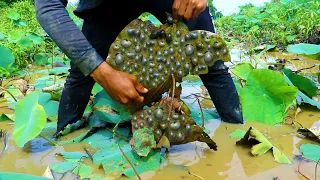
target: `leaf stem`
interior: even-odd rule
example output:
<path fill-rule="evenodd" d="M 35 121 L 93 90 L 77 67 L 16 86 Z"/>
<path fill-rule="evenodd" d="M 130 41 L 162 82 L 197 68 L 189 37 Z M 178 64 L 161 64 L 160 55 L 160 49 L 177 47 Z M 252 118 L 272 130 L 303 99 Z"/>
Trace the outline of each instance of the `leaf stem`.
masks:
<path fill-rule="evenodd" d="M 305 175 L 301 173 L 300 168 L 300 167 L 302 163 L 303 162 L 307 160 L 308 159 L 305 159 L 301 161 L 298 166 L 298 173 L 308 180 L 310 180 L 310 178 L 309 178 Z"/>
<path fill-rule="evenodd" d="M 315 171 L 315 180 L 317 180 L 317 168 L 320 161 L 320 159 L 316 162 Z"/>
<path fill-rule="evenodd" d="M 54 146 L 59 146 L 59 145 L 48 138 L 44 136 L 40 133 L 39 136 L 44 139 L 48 141 L 48 142 Z"/>
<path fill-rule="evenodd" d="M 17 101 L 17 100 L 13 94 L 9 91 L 6 89 L 2 87 L 0 87 L 0 89 L 8 93 L 15 101 L 16 103 Z"/>
<path fill-rule="evenodd" d="M 172 96 L 171 103 L 169 109 L 169 115 L 168 113 L 169 117 L 171 116 L 171 112 L 173 107 L 174 96 L 175 92 L 175 84 L 176 86 L 175 78 L 173 74 L 171 74 L 172 80 L 172 90 L 171 88 L 172 92 Z"/>
<path fill-rule="evenodd" d="M 126 155 L 123 151 L 119 144 L 118 145 L 118 146 L 121 152 L 126 159 L 133 169 L 135 173 L 139 180 L 141 180 L 141 178 L 138 173 L 134 166 Z"/>
<path fill-rule="evenodd" d="M 204 178 L 200 176 L 190 172 L 189 170 L 188 172 L 189 174 L 202 180 L 206 180 Z"/>
<path fill-rule="evenodd" d="M 196 99 L 199 105 L 202 117 L 202 129 L 205 129 L 204 124 L 204 115 L 202 107 L 200 101 L 198 97 L 196 97 Z"/>

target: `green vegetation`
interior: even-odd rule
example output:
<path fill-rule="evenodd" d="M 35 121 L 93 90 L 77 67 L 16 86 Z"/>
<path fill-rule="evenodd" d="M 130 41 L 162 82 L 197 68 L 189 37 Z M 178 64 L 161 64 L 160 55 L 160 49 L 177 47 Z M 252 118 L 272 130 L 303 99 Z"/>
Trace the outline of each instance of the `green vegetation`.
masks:
<path fill-rule="evenodd" d="M 219 19 L 223 16 L 222 12 L 217 10 L 217 8 L 213 5 L 212 0 L 209 0 L 208 3 L 209 9 L 210 11 L 210 15 L 211 13 L 213 19 L 215 20 Z"/>
<path fill-rule="evenodd" d="M 129 28 L 119 35 L 122 41 L 115 41 L 112 47 L 118 47 L 109 52 L 108 63 L 118 70 L 127 72 L 136 76 L 149 91 L 145 98 L 143 105 L 122 106 L 113 100 L 100 85 L 95 84 L 83 117 L 77 122 L 68 126 L 58 134 L 63 137 L 52 137 L 57 128 L 59 102 L 68 69 L 69 60 L 42 29 L 36 20 L 33 0 L 23 0 L 0 9 L 0 107 L 15 113 L 0 114 L 0 123 L 13 122 L 12 136 L 19 148 L 28 148 L 27 144 L 40 138 L 47 140 L 53 147 L 86 142 L 88 146 L 76 150 L 80 152 L 60 152 L 55 155 L 63 157 L 63 161 L 48 165 L 51 172 L 64 174 L 71 173 L 81 178 L 102 179 L 92 164 L 98 165 L 104 170 L 106 178 L 113 176 L 119 177 L 124 175 L 132 179 L 144 172 L 158 171 L 166 160 L 164 154 L 157 149 L 163 147 L 168 149 L 172 146 L 194 141 L 207 142 L 208 148 L 216 150 L 217 146 L 211 138 L 215 125 L 206 126 L 211 120 L 216 121 L 219 115 L 210 108 L 202 106 L 205 100 L 211 102 L 210 97 L 198 76 L 190 76 L 190 74 L 198 74 L 200 62 L 206 68 L 218 59 L 229 60 L 231 50 L 220 36 L 199 31 L 192 34 L 193 40 L 188 41 L 189 50 L 182 50 L 178 43 L 175 48 L 180 49 L 184 54 L 178 50 L 169 51 L 171 57 L 184 57 L 184 61 L 172 60 L 170 66 L 162 64 L 158 60 L 145 62 L 135 61 L 127 55 L 128 59 L 118 55 L 138 46 L 131 46 L 134 37 L 129 37 Z M 230 70 L 239 95 L 245 123 L 250 125 L 262 124 L 261 128 L 269 128 L 273 125 L 293 131 L 284 135 L 294 137 L 297 130 L 296 116 L 306 105 L 318 111 L 320 107 L 319 96 L 319 77 L 311 77 L 299 72 L 309 70 L 319 74 L 319 64 L 314 64 L 311 68 L 295 69 L 288 65 L 292 59 L 271 62 L 272 66 L 266 62 L 259 61 L 263 55 L 267 55 L 266 51 L 284 48 L 289 52 L 320 60 L 320 49 L 315 38 L 319 32 L 320 6 L 319 1 L 302 1 L 280 0 L 261 7 L 255 7 L 251 5 L 242 6 L 240 13 L 225 17 L 209 2 L 210 10 L 219 32 L 225 39 L 254 53 L 261 52 L 250 62 L 231 63 Z M 292 151 L 292 146 L 278 148 L 273 143 L 273 135 L 267 131 L 263 132 L 251 126 L 248 131 L 238 129 L 232 133 L 228 132 L 228 125 L 221 123 L 227 137 L 242 139 L 234 144 L 250 146 L 252 156 L 261 156 L 271 150 L 276 162 L 286 164 L 296 163 L 287 153 Z M 164 27 L 168 33 L 175 32 L 173 42 L 178 42 L 189 33 L 182 23 L 175 26 L 167 25 L 163 26 L 157 18 L 147 12 L 139 17 L 143 22 L 150 21 L 154 27 L 142 23 L 129 26 L 134 29 Z M 300 150 L 305 158 L 315 161 L 319 160 L 319 145 L 301 144 Z M 26 174 L 0 172 L 0 178 L 47 179 Z M 320 134 L 320 125 L 316 128 L 301 128 L 315 141 L 319 142 Z M 145 49 L 135 53 L 149 58 L 151 53 L 165 52 L 166 49 L 157 48 Z M 295 117 L 291 124 L 286 121 L 290 109 L 295 110 Z M 80 28 L 83 22 L 70 13 L 73 7 L 68 8 L 71 17 Z M 182 95 L 182 88 L 191 89 L 190 95 Z M 55 67 L 55 62 L 64 63 L 63 67 Z M 0 141 L 5 136 L 0 128 Z M 156 77 L 162 77 L 160 84 L 152 83 L 160 80 Z M 170 48 L 170 43 L 166 41 L 165 48 Z M 185 57 L 187 54 L 196 58 Z M 238 124 L 238 128 L 245 127 Z M 37 146 L 38 142 L 31 145 Z M 203 152 L 205 147 L 200 147 Z M 205 51 L 205 57 L 201 59 Z M 25 76 L 25 70 L 29 76 Z M 185 68 L 183 73 L 181 67 Z"/>
<path fill-rule="evenodd" d="M 311 0 L 282 0 L 279 2 L 267 3 L 261 7 L 256 7 L 251 4 L 239 7 L 240 9 L 239 13 L 229 16 L 225 16 L 216 21 L 216 25 L 219 33 L 223 33 L 226 38 L 233 38 L 245 43 L 250 48 L 263 44 L 271 44 L 281 46 L 301 42 L 316 43 L 316 36 L 319 32 L 320 22 L 319 24 L 320 14 L 320 2 Z M 318 38 L 317 42 L 320 42 Z"/>
<path fill-rule="evenodd" d="M 7 6 L 15 2 L 21 1 L 19 0 L 1 0 L 0 4 L 0 8 L 2 8 Z"/>
<path fill-rule="evenodd" d="M 58 47 L 54 44 L 50 38 L 44 31 L 39 24 L 36 18 L 35 8 L 32 0 L 24 0 L 12 4 L 12 5 L 0 9 L 0 56 L 6 59 L 0 63 L 0 75 L 8 77 L 15 75 L 19 69 L 24 68 L 29 64 L 42 65 L 51 64 L 55 62 L 60 62 L 67 63 L 68 59 L 63 54 Z M 82 22 L 71 13 L 73 7 L 67 9 L 72 17 L 80 28 Z M 13 62 L 12 61 L 12 56 L 14 57 Z"/>

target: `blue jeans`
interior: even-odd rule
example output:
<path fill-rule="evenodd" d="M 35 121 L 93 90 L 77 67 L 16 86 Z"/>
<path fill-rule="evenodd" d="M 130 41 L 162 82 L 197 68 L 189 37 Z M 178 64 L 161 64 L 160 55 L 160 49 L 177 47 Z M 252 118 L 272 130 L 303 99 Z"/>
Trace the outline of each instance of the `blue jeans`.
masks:
<path fill-rule="evenodd" d="M 91 44 L 102 58 L 107 58 L 109 47 L 116 38 L 120 31 L 135 18 L 144 12 L 149 12 L 157 17 L 161 22 L 165 22 L 167 17 L 165 12 L 172 13 L 172 8 L 173 0 L 150 0 L 148 3 L 138 7 L 131 7 L 130 12 L 126 12 L 124 16 L 104 17 L 103 12 L 106 5 L 102 5 L 85 16 L 82 31 Z M 231 123 L 243 123 L 243 119 L 238 96 L 235 86 L 226 66 L 224 65 L 223 61 L 217 61 L 213 66 L 209 68 L 209 73 L 204 75 L 200 75 L 200 77 L 208 91 L 215 106 L 222 120 Z M 86 77 L 75 64 L 71 61 L 71 68 L 67 77 L 60 101 L 58 116 L 58 125 L 57 132 L 61 131 L 68 124 L 73 123 L 81 119 L 90 96 L 95 81 L 89 76 Z M 208 8 L 198 16 L 198 18 L 185 22 L 190 30 L 205 30 L 215 32 L 214 26 L 209 12 L 209 8 Z"/>

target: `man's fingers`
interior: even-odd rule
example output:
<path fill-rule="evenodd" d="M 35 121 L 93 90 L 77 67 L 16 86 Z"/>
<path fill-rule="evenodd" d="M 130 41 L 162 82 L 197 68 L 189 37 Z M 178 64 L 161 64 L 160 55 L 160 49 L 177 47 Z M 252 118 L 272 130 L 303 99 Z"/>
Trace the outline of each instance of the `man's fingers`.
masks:
<path fill-rule="evenodd" d="M 184 18 L 187 20 L 190 20 L 193 16 L 194 11 L 195 9 L 195 5 L 191 3 L 189 3 L 187 8 L 184 14 Z"/>
<path fill-rule="evenodd" d="M 206 9 L 206 5 L 204 4 L 202 5 L 197 5 L 194 10 L 193 13 L 192 17 L 193 19 L 198 17 L 200 13 L 204 11 Z"/>
<path fill-rule="evenodd" d="M 135 84 L 135 87 L 139 93 L 147 93 L 148 91 L 148 89 L 144 88 L 142 84 L 138 82 Z"/>
<path fill-rule="evenodd" d="M 134 103 L 138 105 L 142 103 L 144 101 L 144 97 L 142 96 L 138 96 L 140 95 L 136 96 L 137 97 L 133 99 Z"/>
<path fill-rule="evenodd" d="M 185 12 L 187 8 L 188 2 L 189 1 L 185 0 L 181 2 L 180 1 L 180 5 L 178 10 L 178 14 L 180 17 L 184 17 Z"/>
<path fill-rule="evenodd" d="M 173 17 L 174 19 L 178 19 L 179 17 L 178 12 L 180 4 L 180 0 L 174 0 L 173 6 L 172 7 L 172 11 Z"/>

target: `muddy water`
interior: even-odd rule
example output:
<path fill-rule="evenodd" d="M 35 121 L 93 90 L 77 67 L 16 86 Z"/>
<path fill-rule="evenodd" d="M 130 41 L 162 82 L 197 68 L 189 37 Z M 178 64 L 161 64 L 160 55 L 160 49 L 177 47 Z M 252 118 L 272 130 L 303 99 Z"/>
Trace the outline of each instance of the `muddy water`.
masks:
<path fill-rule="evenodd" d="M 299 146 L 304 143 L 313 143 L 296 134 L 296 129 L 290 125 L 284 124 L 280 126 L 270 126 L 257 123 L 247 123 L 244 125 L 235 125 L 222 122 L 218 119 L 211 119 L 205 127 L 210 130 L 210 135 L 218 146 L 218 151 L 213 151 L 209 150 L 206 144 L 197 142 L 172 147 L 171 151 L 166 156 L 167 162 L 157 173 L 148 173 L 141 175 L 142 179 L 162 180 L 163 179 L 204 179 L 208 180 L 215 179 L 219 180 L 226 179 L 230 180 L 237 179 L 250 179 L 269 180 L 278 178 L 282 180 L 288 179 L 292 180 L 304 179 L 297 171 L 299 162 L 293 159 L 295 155 L 300 155 Z M 9 147 L 4 155 L 0 160 L 0 171 L 15 172 L 38 175 L 42 176 L 49 165 L 63 160 L 54 154 L 64 151 L 77 151 L 84 152 L 83 148 L 89 146 L 83 143 L 75 145 L 68 145 L 57 147 L 50 146 L 47 141 L 41 138 L 37 138 L 30 142 L 23 148 L 16 147 L 11 134 L 13 127 L 12 122 L 0 122 L 1 129 L 6 129 L 11 133 L 10 138 Z M 237 129 L 247 130 L 251 126 L 256 128 L 261 132 L 269 139 L 271 143 L 288 156 L 294 163 L 293 165 L 282 165 L 274 161 L 273 155 L 270 151 L 264 155 L 257 157 L 250 156 L 250 149 L 243 147 L 236 146 L 235 144 L 238 139 L 229 137 L 230 133 Z M 305 105 L 297 116 L 295 120 L 305 127 L 311 127 L 317 123 L 320 123 L 320 114 L 319 110 Z M 311 179 L 315 179 L 315 172 L 314 174 L 315 163 L 303 163 L 300 168 L 300 171 Z M 295 61 L 297 69 L 308 67 L 317 62 L 304 58 L 303 63 Z M 199 88 L 189 87 L 183 90 L 184 94 L 197 91 L 197 93 Z M 272 53 L 268 56 L 291 58 L 291 56 Z M 95 173 L 103 174 L 103 171 L 93 164 Z M 13 112 L 0 108 L 0 113 L 11 113 Z M 294 118 L 294 111 L 289 111 L 289 117 Z M 196 176 L 188 174 L 188 171 L 196 175 Z M 320 167 L 317 172 L 320 174 Z M 128 178 L 119 178 L 123 180 Z M 314 68 L 312 71 L 319 69 Z"/>

